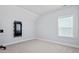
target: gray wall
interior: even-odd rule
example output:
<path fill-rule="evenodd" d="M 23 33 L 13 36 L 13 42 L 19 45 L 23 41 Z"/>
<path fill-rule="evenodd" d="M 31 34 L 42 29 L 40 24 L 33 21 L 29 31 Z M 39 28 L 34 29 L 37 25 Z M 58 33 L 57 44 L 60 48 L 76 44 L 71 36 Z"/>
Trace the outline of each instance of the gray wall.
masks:
<path fill-rule="evenodd" d="M 78 6 L 75 6 L 63 8 L 57 11 L 48 13 L 49 14 L 44 15 L 40 17 L 37 16 L 39 15 L 35 15 L 31 13 L 30 13 L 27 11 L 21 8 L 14 6 L 0 6 L 0 29 L 4 28 L 2 29 L 4 29 L 4 33 L 0 33 L 0 44 L 6 44 L 19 41 L 22 40 L 28 40 L 28 38 L 36 38 L 34 37 L 39 38 L 44 38 L 48 40 L 59 42 L 70 44 L 75 45 L 79 45 L 79 38 L 78 40 L 79 36 L 78 38 L 79 34 L 79 29 L 78 31 L 79 27 L 78 25 L 79 19 L 78 21 L 79 17 L 78 19 L 79 11 L 78 13 L 79 9 Z M 74 36 L 73 38 L 63 37 L 59 37 L 58 34 L 58 25 L 57 27 L 58 23 L 57 25 L 58 21 L 58 17 L 61 16 L 70 16 L 70 15 L 74 17 Z M 22 37 L 14 38 L 13 33 L 13 24 L 14 20 L 18 20 L 22 21 L 23 31 L 23 35 Z M 37 19 L 39 20 L 36 20 Z"/>
<path fill-rule="evenodd" d="M 21 8 L 14 6 L 0 6 L 0 29 L 3 29 L 4 31 L 4 33 L 0 33 L 0 44 L 8 44 L 14 42 L 16 42 L 22 40 L 28 40 L 26 39 L 31 38 L 35 37 L 35 24 L 34 23 L 36 19 L 38 16 L 37 15 L 33 15 L 33 14 Z M 22 37 L 20 37 L 14 38 L 13 33 L 13 23 L 15 20 L 22 21 L 23 32 Z"/>
<path fill-rule="evenodd" d="M 41 16 L 41 18 L 39 18 L 38 22 L 37 25 L 38 23 L 37 30 L 38 33 L 37 34 L 38 38 L 45 38 L 41 40 L 47 39 L 51 41 L 54 41 L 68 44 L 75 45 L 79 45 L 79 36 L 78 38 L 79 34 L 79 30 L 78 30 L 79 28 L 78 24 L 79 26 L 79 17 L 78 19 L 79 15 L 78 10 L 79 12 L 78 6 L 71 6 L 73 7 L 69 7 L 63 8 L 57 11 L 51 12 L 43 16 Z M 58 34 L 58 17 L 61 16 L 73 16 L 74 17 L 73 21 L 74 19 L 74 37 L 73 38 L 65 37 L 59 37 Z"/>

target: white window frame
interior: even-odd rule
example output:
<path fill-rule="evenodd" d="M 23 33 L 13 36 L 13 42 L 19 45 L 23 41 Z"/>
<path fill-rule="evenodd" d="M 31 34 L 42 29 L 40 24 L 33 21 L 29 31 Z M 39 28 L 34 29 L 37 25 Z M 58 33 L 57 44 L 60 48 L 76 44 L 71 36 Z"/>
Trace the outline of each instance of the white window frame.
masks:
<path fill-rule="evenodd" d="M 73 25 L 74 23 L 73 23 L 73 16 L 61 16 L 61 17 L 58 17 L 58 36 L 61 36 L 61 37 L 74 37 L 74 35 L 73 35 Z M 69 23 L 67 22 L 68 21 L 68 17 L 69 17 L 71 22 L 70 22 Z M 69 28 L 71 28 L 70 31 L 68 32 Z M 68 27 L 68 24 L 71 25 Z M 64 23 L 66 23 L 65 25 Z M 62 26 L 61 24 L 63 24 Z M 65 31 L 65 30 L 67 30 Z M 67 21 L 66 21 L 67 20 Z M 63 22 L 62 21 L 63 21 Z M 71 24 L 70 24 L 71 23 Z M 70 33 L 69 32 L 70 32 Z M 69 33 L 69 34 L 68 34 Z"/>

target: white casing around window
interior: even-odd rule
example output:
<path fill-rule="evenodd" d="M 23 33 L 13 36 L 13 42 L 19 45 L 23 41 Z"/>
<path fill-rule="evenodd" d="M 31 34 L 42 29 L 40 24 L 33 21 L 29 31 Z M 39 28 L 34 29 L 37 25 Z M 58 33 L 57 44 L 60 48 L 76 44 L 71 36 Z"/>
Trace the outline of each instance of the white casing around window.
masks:
<path fill-rule="evenodd" d="M 65 16 L 67 17 L 63 16 L 65 17 L 58 17 L 58 36 L 67 37 L 73 37 L 73 16 Z"/>

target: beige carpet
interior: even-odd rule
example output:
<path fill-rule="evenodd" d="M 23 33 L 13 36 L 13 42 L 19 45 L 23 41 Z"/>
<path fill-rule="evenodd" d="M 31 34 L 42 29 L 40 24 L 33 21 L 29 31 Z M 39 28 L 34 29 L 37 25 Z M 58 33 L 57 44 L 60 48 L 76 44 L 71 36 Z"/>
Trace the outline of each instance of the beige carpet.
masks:
<path fill-rule="evenodd" d="M 31 40 L 29 41 L 28 41 L 16 44 L 7 46 L 7 49 L 5 50 L 0 50 L 1 53 L 39 53 L 43 52 L 52 53 L 62 53 L 67 52 L 65 53 L 72 52 L 77 52 L 78 54 L 79 50 L 78 48 L 74 48 L 70 47 L 57 44 L 44 41 L 38 40 Z"/>

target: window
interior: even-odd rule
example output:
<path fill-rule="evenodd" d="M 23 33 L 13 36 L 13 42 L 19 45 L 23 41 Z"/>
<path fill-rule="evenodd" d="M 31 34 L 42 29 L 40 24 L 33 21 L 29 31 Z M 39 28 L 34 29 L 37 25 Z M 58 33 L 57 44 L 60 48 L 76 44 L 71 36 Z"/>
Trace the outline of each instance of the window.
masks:
<path fill-rule="evenodd" d="M 73 16 L 70 16 L 66 17 L 59 17 L 58 20 L 58 35 L 60 36 L 69 37 L 73 37 Z"/>

